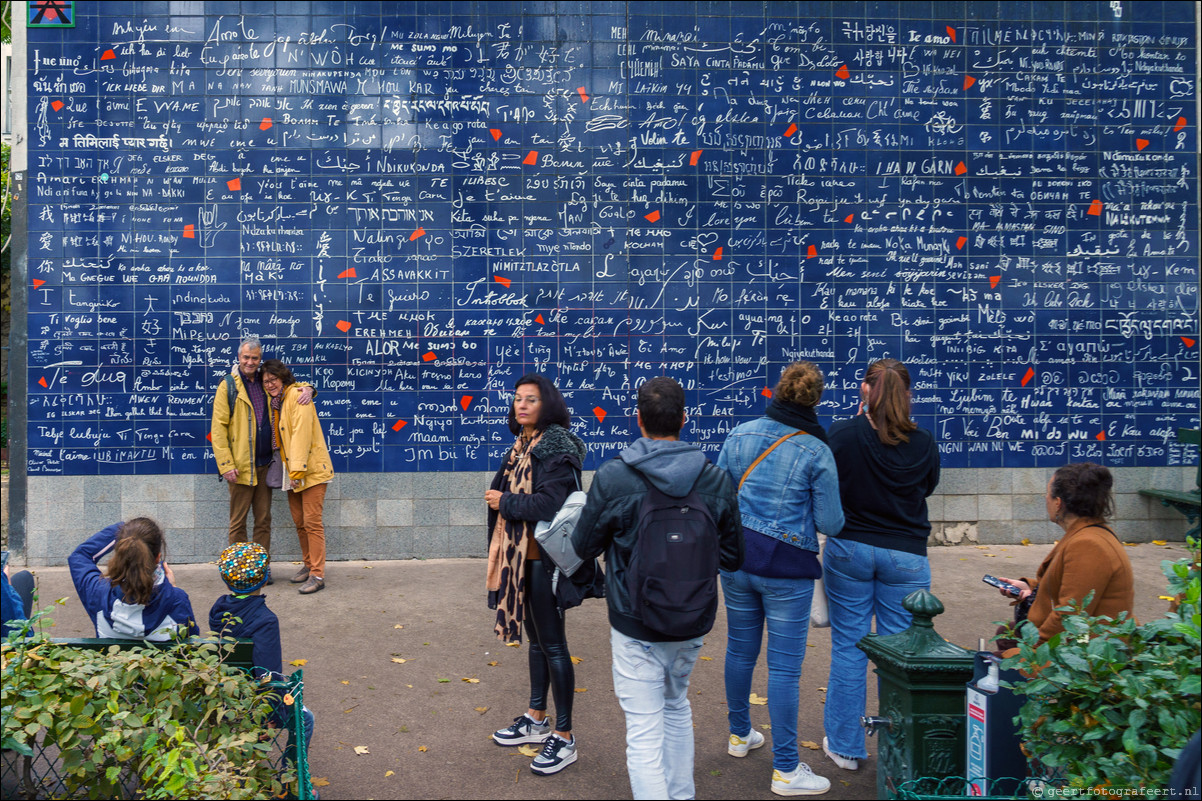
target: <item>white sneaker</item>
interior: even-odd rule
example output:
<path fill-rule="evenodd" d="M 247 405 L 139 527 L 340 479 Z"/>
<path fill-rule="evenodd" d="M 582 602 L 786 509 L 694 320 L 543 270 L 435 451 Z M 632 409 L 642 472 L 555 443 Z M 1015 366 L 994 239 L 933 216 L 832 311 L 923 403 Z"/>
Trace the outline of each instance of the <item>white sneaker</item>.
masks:
<path fill-rule="evenodd" d="M 819 795 L 828 792 L 830 788 L 830 782 L 825 778 L 815 775 L 806 763 L 799 763 L 796 769 L 787 773 L 777 770 L 773 771 L 771 790 L 774 794 L 785 796 L 804 795 Z"/>
<path fill-rule="evenodd" d="M 828 744 L 828 739 L 824 736 L 822 745 L 825 754 L 839 767 L 845 770 L 854 771 L 858 769 L 858 760 L 844 757 L 830 750 Z"/>
<path fill-rule="evenodd" d="M 749 751 L 763 746 L 765 739 L 761 733 L 752 728 L 746 738 L 742 738 L 732 733 L 729 735 L 728 746 L 728 752 L 731 756 L 738 757 L 745 757 Z"/>

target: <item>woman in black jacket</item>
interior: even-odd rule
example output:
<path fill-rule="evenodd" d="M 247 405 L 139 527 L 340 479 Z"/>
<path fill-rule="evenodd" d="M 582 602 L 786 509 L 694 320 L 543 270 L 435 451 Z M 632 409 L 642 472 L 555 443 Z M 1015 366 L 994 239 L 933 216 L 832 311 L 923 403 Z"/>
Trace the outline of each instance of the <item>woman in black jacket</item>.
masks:
<path fill-rule="evenodd" d="M 582 441 L 569 431 L 570 413 L 559 390 L 541 374 L 527 374 L 518 380 L 508 420 L 509 430 L 518 436 L 484 496 L 489 508 L 489 550 L 487 580 L 489 607 L 497 610 L 495 632 L 505 642 L 521 642 L 523 620 L 530 631 L 529 663 L 531 683 L 529 709 L 510 726 L 494 733 L 493 740 L 504 747 L 538 742 L 544 746 L 530 766 L 534 774 L 554 775 L 577 759 L 576 749 L 571 730 L 571 710 L 575 690 L 574 674 L 562 618 L 550 580 L 554 567 L 533 537 L 536 523 L 553 518 L 571 492 L 578 488 L 585 450 Z M 547 691 L 551 688 L 557 711 L 554 730 L 546 719 Z"/>
<path fill-rule="evenodd" d="M 837 467 L 845 522 L 841 533 L 827 540 L 823 557 L 824 576 L 830 611 L 832 652 L 824 719 L 824 752 L 840 768 L 854 771 L 867 755 L 861 717 L 865 711 L 867 656 L 855 644 L 870 631 L 874 617 L 878 636 L 908 629 L 911 616 L 901 606 L 902 599 L 917 589 L 930 589 L 930 571 L 926 550 L 930 529 L 926 499 L 939 484 L 940 456 L 934 436 L 911 420 L 910 374 L 900 361 L 885 358 L 869 365 L 861 386 L 861 402 L 858 416 L 831 425 L 828 441 Z"/>

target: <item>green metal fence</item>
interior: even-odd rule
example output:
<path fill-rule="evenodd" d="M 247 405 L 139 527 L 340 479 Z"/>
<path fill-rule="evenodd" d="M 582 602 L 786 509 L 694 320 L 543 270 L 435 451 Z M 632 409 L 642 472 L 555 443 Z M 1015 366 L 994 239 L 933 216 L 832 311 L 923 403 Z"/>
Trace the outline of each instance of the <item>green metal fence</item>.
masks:
<path fill-rule="evenodd" d="M 0 794 L 5 799 L 78 799 L 95 797 L 96 788 L 67 770 L 88 757 L 92 748 L 101 747 L 87 740 L 64 753 L 43 727 L 22 750 L 4 750 L 0 757 Z M 264 691 L 271 694 L 283 724 L 280 728 L 267 727 L 262 734 L 262 741 L 271 745 L 263 758 L 284 786 L 284 798 L 311 799 L 315 797 L 310 777 L 303 716 L 304 698 L 303 672 L 298 670 L 286 679 L 265 683 Z M 106 777 L 106 788 L 117 787 L 117 798 L 132 799 L 144 797 L 139 789 L 134 758 L 117 773 Z"/>

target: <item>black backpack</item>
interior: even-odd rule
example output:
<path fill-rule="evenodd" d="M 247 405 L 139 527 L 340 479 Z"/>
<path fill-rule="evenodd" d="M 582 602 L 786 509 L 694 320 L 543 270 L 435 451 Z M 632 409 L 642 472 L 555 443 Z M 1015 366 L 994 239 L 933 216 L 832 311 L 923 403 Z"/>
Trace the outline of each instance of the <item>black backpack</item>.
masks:
<path fill-rule="evenodd" d="M 719 538 L 716 524 L 706 504 L 694 486 L 683 499 L 669 496 L 659 490 L 640 474 L 647 487 L 647 494 L 640 508 L 636 540 L 627 572 L 627 583 L 633 614 L 649 629 L 672 637 L 689 638 L 700 636 L 711 630 L 715 619 L 718 601 Z"/>

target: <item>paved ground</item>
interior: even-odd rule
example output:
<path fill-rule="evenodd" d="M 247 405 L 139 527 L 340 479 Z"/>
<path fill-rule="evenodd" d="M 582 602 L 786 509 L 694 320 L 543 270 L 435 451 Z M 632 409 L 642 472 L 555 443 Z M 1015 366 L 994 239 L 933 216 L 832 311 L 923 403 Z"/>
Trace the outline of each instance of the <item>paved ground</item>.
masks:
<path fill-rule="evenodd" d="M 281 619 L 285 662 L 305 659 L 306 699 L 318 716 L 310 759 L 313 775 L 330 783 L 320 788 L 323 799 L 471 798 L 490 799 L 601 799 L 630 797 L 624 755 L 624 721 L 613 694 L 604 601 L 591 601 L 568 614 L 568 636 L 577 664 L 574 719 L 580 760 L 555 777 L 537 777 L 528 771 L 529 758 L 494 745 L 489 735 L 525 709 L 528 689 L 525 648 L 504 647 L 491 635 L 491 614 L 484 605 L 484 560 L 448 560 L 330 563 L 325 592 L 302 597 L 286 582 L 267 588 L 268 603 Z M 936 630 L 948 640 L 972 649 L 1010 609 L 980 578 L 984 573 L 1012 576 L 1032 574 L 1051 546 L 959 546 L 932 549 L 933 591 L 949 610 L 935 620 Z M 771 748 L 765 747 L 740 760 L 727 756 L 723 676 L 725 619 L 721 612 L 693 675 L 691 691 L 696 737 L 697 798 L 770 798 Z M 829 630 L 812 629 L 801 682 L 800 739 L 821 743 L 823 699 L 829 664 Z M 1135 568 L 1137 615 L 1148 620 L 1165 612 L 1160 561 L 1184 556 L 1183 546 L 1144 544 L 1128 549 Z M 37 568 L 43 606 L 60 597 L 68 601 L 54 610 L 54 636 L 91 636 L 93 630 L 74 593 L 66 568 Z M 854 773 L 839 770 L 818 751 L 808 751 L 802 758 L 833 783 L 828 799 L 874 798 L 876 759 L 870 758 Z M 177 582 L 190 594 L 195 612 L 203 618 L 223 588 L 214 565 L 176 566 Z M 753 724 L 769 732 L 766 706 L 752 706 Z M 766 696 L 766 674 L 761 661 L 752 691 Z M 292 574 L 293 566 L 279 563 L 277 574 Z M 356 755 L 355 746 L 367 746 L 369 754 Z M 874 691 L 868 709 L 875 713 Z"/>

